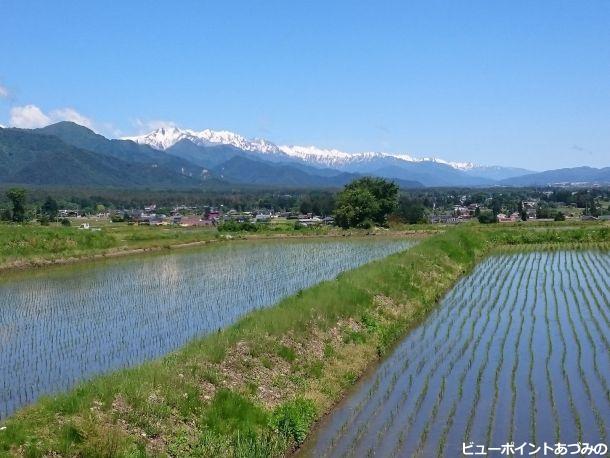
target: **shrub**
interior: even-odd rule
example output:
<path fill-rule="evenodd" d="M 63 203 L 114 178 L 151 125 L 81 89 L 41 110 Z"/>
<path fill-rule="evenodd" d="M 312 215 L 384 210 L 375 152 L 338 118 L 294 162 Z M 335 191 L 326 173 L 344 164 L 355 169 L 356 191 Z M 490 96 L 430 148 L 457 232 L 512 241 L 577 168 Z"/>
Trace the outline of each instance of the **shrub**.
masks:
<path fill-rule="evenodd" d="M 207 427 L 216 432 L 221 433 L 227 433 L 239 431 L 243 432 L 250 431 L 258 426 L 261 427 L 265 426 L 268 420 L 266 412 L 241 395 L 227 389 L 220 389 L 217 392 L 209 408 L 204 416 L 204 422 Z"/>
<path fill-rule="evenodd" d="M 279 406 L 272 412 L 269 423 L 274 430 L 288 438 L 292 438 L 297 444 L 301 444 L 305 439 L 310 427 L 315 420 L 317 411 L 313 401 L 301 398 L 297 398 Z"/>
<path fill-rule="evenodd" d="M 296 359 L 296 355 L 295 351 L 291 348 L 284 345 L 282 345 L 278 348 L 277 355 L 289 362 L 291 362 L 295 360 Z"/>
<path fill-rule="evenodd" d="M 495 214 L 493 212 L 489 211 L 484 211 L 486 212 L 481 212 L 479 216 L 478 217 L 479 222 L 482 224 L 488 224 L 497 223 L 497 218 Z"/>
<path fill-rule="evenodd" d="M 61 225 L 65 227 L 67 227 L 71 226 L 71 223 L 69 219 L 65 218 L 64 217 L 61 221 Z"/>
<path fill-rule="evenodd" d="M 5 208 L 1 210 L 0 211 L 0 221 L 11 221 L 12 219 L 12 214 L 10 210 L 11 209 Z"/>

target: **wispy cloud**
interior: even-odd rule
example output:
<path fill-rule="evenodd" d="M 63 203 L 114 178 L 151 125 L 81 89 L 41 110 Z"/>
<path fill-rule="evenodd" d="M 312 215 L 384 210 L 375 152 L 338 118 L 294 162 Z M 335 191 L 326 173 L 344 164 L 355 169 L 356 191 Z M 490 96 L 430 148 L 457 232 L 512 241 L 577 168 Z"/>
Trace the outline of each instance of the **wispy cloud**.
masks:
<path fill-rule="evenodd" d="M 9 98 L 10 94 L 9 90 L 4 86 L 0 84 L 0 98 L 7 99 Z"/>

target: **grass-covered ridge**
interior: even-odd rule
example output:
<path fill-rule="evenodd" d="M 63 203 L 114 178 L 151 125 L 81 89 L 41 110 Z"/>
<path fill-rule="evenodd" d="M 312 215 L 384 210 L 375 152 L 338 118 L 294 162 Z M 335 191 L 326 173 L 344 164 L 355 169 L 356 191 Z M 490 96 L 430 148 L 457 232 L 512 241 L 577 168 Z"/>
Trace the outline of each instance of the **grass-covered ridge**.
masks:
<path fill-rule="evenodd" d="M 342 274 L 335 280 L 322 283 L 284 300 L 274 307 L 252 313 L 227 329 L 199 340 L 164 358 L 83 383 L 67 394 L 45 399 L 17 413 L 2 426 L 6 428 L 0 432 L 0 454 L 28 456 L 56 455 L 65 456 L 259 456 L 280 455 L 303 441 L 314 421 L 330 409 L 371 363 L 385 353 L 413 326 L 423 319 L 458 278 L 472 269 L 479 258 L 493 248 L 517 243 L 540 244 L 608 243 L 610 236 L 608 228 L 554 230 L 550 229 L 532 231 L 520 228 L 479 229 L 466 227 L 454 229 L 424 240 L 416 247 Z"/>
<path fill-rule="evenodd" d="M 325 237 L 360 236 L 368 235 L 375 231 L 355 230 L 346 231 L 328 226 L 295 228 L 295 224 L 256 224 L 256 232 L 240 231 L 220 231 L 210 227 L 187 228 L 171 226 L 141 226 L 73 218 L 73 227 L 65 227 L 55 224 L 48 226 L 8 224 L 0 222 L 0 271 L 49 265 L 140 253 L 144 251 L 156 251 L 178 247 L 188 246 L 230 239 L 247 239 Z M 414 228 L 402 227 L 392 230 L 380 230 L 375 233 L 386 236 L 425 236 L 433 231 L 428 225 Z M 95 230 L 82 230 L 77 227 L 82 221 L 90 223 Z"/>

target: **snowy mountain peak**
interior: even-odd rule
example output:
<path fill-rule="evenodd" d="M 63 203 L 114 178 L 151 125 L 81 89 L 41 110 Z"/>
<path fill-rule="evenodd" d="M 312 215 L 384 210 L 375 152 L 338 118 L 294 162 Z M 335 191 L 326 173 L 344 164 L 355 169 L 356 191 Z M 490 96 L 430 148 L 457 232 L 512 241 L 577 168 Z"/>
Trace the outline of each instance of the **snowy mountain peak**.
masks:
<path fill-rule="evenodd" d="M 145 135 L 129 137 L 124 137 L 123 140 L 130 140 L 141 144 L 145 144 L 159 150 L 164 150 L 184 139 L 191 139 L 195 133 L 190 130 L 182 130 L 176 127 L 161 127 Z"/>
<path fill-rule="evenodd" d="M 201 131 L 196 131 L 189 129 L 180 129 L 176 127 L 162 127 L 154 131 L 144 135 L 123 138 L 142 144 L 146 144 L 156 149 L 162 150 L 166 150 L 180 141 L 186 139 L 199 146 L 224 145 L 230 145 L 243 150 L 256 152 L 269 153 L 275 153 L 279 152 L 277 146 L 263 139 L 259 139 L 249 140 L 238 134 L 228 131 L 216 131 L 209 129 L 205 129 Z"/>
<path fill-rule="evenodd" d="M 350 153 L 334 149 L 327 149 L 314 146 L 283 145 L 279 146 L 265 139 L 248 139 L 236 133 L 224 130 L 218 131 L 207 129 L 199 131 L 174 127 L 162 127 L 145 135 L 123 138 L 142 144 L 146 144 L 156 149 L 165 150 L 179 142 L 186 139 L 199 146 L 228 145 L 254 153 L 286 155 L 292 159 L 304 162 L 313 165 L 334 168 L 356 163 L 364 163 L 374 161 L 378 159 L 396 159 L 408 162 L 433 162 L 446 165 L 458 170 L 469 171 L 479 167 L 471 162 L 452 162 L 433 157 L 418 158 L 402 153 L 367 152 L 355 153 Z"/>

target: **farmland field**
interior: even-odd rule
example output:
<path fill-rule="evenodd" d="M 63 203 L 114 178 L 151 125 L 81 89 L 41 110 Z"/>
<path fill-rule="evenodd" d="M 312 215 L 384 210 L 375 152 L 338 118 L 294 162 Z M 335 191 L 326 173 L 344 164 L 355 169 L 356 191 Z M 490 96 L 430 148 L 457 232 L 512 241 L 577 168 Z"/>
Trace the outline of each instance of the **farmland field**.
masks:
<path fill-rule="evenodd" d="M 302 450 L 306 456 L 462 456 L 462 442 L 497 447 L 506 442 L 544 444 L 587 442 L 594 443 L 607 442 L 610 431 L 610 256 L 604 251 L 556 251 L 492 256 L 481 263 L 471 274 L 460 281 L 422 325 L 415 329 L 375 371 L 359 383 L 353 393 L 324 420 Z"/>
<path fill-rule="evenodd" d="M 18 408 L 32 402 L 41 395 L 68 389 L 77 382 L 97 374 L 157 357 L 177 348 L 193 338 L 227 326 L 249 311 L 272 305 L 284 297 L 321 281 L 333 278 L 341 272 L 409 247 L 413 242 L 401 240 L 354 240 L 345 241 L 307 241 L 239 243 L 180 253 L 109 261 L 105 263 L 6 276 L 0 283 L 0 419 L 6 417 Z"/>

